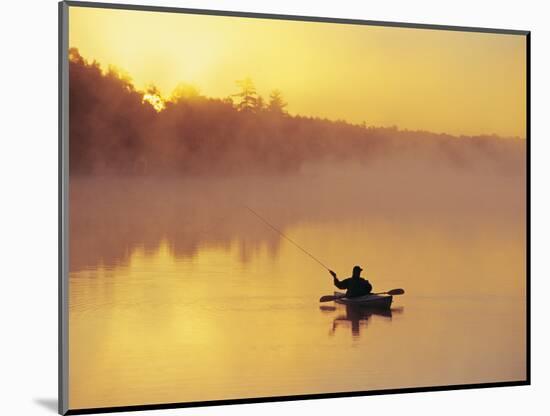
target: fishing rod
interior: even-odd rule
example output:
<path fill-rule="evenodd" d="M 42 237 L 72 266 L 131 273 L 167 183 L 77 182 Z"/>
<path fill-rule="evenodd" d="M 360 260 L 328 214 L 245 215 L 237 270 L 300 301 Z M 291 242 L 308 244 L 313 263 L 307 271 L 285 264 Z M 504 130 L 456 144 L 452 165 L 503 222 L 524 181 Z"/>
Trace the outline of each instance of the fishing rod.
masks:
<path fill-rule="evenodd" d="M 310 257 L 319 264 L 330 272 L 331 270 L 327 266 L 314 256 L 282 232 L 264 218 L 259 214 L 251 208 L 247 206 L 244 206 L 263 222 L 299 249 Z"/>
<path fill-rule="evenodd" d="M 268 221 L 250 207 L 246 206 L 245 207 L 263 222 L 283 237 L 326 269 L 330 272 L 333 273 L 327 266 L 314 256 L 294 241 L 287 236 Z M 391 296 L 402 295 L 405 293 L 404 289 L 399 288 L 397 289 L 393 289 L 389 291 L 372 294 L 373 295 L 389 295 Z M 324 302 L 333 301 L 341 298 L 345 298 L 347 296 L 344 294 L 338 294 L 336 295 L 330 295 L 324 296 L 320 298 L 320 302 Z"/>

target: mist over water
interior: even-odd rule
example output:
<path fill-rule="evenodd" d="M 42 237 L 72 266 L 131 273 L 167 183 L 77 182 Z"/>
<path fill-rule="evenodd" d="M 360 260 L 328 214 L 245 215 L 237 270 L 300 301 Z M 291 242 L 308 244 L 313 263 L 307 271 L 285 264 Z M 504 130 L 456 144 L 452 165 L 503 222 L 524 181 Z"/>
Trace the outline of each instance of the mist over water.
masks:
<path fill-rule="evenodd" d="M 333 392 L 518 380 L 525 378 L 525 166 L 521 152 L 482 153 L 467 147 L 450 162 L 431 153 L 410 153 L 405 149 L 372 159 L 341 158 L 302 162 L 298 169 L 283 172 L 183 175 L 70 175 L 70 406 L 76 408 Z M 344 278 L 355 264 L 361 264 L 375 291 L 404 287 L 406 294 L 395 299 L 390 313 L 363 313 L 330 304 L 320 305 L 318 298 L 333 291 L 331 276 L 319 265 L 252 215 L 245 207 L 251 207 Z"/>

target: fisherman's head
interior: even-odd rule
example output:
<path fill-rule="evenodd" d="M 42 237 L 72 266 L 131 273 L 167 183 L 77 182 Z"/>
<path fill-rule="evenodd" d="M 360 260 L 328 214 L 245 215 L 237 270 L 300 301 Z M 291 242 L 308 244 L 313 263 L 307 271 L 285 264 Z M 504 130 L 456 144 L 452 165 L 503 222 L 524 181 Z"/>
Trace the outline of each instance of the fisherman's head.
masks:
<path fill-rule="evenodd" d="M 363 269 L 359 266 L 357 265 L 353 267 L 353 270 L 352 277 L 360 277 L 360 275 Z"/>

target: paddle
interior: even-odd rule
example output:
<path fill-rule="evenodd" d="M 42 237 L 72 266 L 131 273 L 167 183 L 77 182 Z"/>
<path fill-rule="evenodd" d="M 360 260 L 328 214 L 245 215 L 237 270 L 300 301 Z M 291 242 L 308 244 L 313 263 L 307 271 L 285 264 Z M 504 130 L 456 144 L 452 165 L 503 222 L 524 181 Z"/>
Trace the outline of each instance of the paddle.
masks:
<path fill-rule="evenodd" d="M 394 296 L 398 295 L 402 295 L 405 293 L 404 289 L 399 288 L 397 289 L 393 289 L 389 291 L 385 292 L 376 293 L 372 293 L 372 295 L 381 295 L 385 294 Z M 319 301 L 322 302 L 327 302 L 335 300 L 341 298 L 345 297 L 345 294 L 340 294 L 336 295 L 326 295 L 321 297 Z"/>

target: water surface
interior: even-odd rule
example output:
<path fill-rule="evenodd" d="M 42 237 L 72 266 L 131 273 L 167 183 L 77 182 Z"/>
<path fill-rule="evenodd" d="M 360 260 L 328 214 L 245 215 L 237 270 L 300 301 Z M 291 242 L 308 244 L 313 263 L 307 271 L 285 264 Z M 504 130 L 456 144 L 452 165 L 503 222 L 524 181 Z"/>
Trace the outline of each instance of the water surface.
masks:
<path fill-rule="evenodd" d="M 429 176 L 429 166 L 410 166 L 389 176 L 373 167 L 357 166 L 335 169 L 315 165 L 294 174 L 253 177 L 150 178 L 72 177 L 70 187 L 70 408 L 81 408 L 305 394 L 521 380 L 525 378 L 525 220 L 523 176 L 450 169 Z M 389 312 L 357 311 L 344 306 L 318 303 L 319 297 L 333 292 L 331 276 L 311 259 L 248 212 L 245 205 L 252 207 L 344 278 L 355 264 L 362 265 L 376 292 L 401 287 L 406 290 Z"/>

